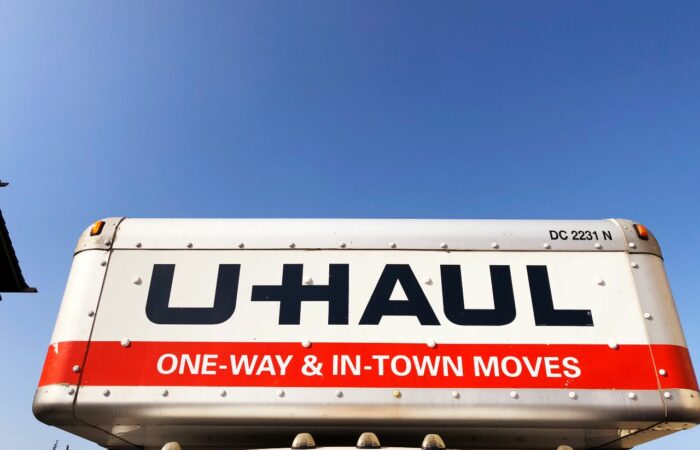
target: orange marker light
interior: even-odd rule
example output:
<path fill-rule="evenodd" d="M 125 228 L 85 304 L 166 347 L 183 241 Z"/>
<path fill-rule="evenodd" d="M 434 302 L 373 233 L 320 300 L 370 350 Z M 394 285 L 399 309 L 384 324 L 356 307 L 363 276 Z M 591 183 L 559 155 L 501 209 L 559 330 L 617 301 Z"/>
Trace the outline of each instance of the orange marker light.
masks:
<path fill-rule="evenodd" d="M 91 236 L 99 235 L 102 231 L 105 224 L 105 222 L 103 221 L 96 221 L 91 228 L 90 235 Z"/>
<path fill-rule="evenodd" d="M 636 232 L 640 239 L 644 240 L 648 240 L 649 238 L 649 234 L 648 230 L 644 225 L 638 224 L 634 224 L 634 228 Z"/>

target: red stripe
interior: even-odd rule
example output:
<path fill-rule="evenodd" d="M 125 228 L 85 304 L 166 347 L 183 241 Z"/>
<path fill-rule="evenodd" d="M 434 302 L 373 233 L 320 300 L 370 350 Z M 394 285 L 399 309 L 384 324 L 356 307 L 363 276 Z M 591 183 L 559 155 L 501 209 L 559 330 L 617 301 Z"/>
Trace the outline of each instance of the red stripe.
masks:
<path fill-rule="evenodd" d="M 297 343 L 133 342 L 129 347 L 122 347 L 119 342 L 90 342 L 89 352 L 80 385 L 91 386 L 249 386 L 324 387 L 483 388 L 637 389 L 641 390 L 682 388 L 699 390 L 687 348 L 669 345 L 652 345 L 651 354 L 648 345 L 621 345 L 616 350 L 604 345 L 486 344 L 441 344 L 433 348 L 419 344 L 363 343 L 315 343 L 308 349 Z M 66 342 L 60 344 L 58 354 L 50 347 L 40 384 L 76 383 L 78 376 L 71 370 L 86 350 L 86 342 Z M 358 374 L 333 372 L 333 355 L 347 355 L 354 364 L 356 356 L 361 359 L 361 367 L 372 366 Z M 200 363 L 196 374 L 186 367 L 183 373 L 164 374 L 158 371 L 158 359 L 167 354 L 161 368 L 167 372 L 175 359 L 181 364 L 183 355 L 188 355 L 194 363 L 200 355 Z M 254 373 L 233 375 L 231 368 L 231 355 L 239 362 L 242 355 L 259 358 Z M 265 355 L 291 358 L 284 375 L 280 373 L 278 364 L 273 360 L 274 375 L 268 369 L 256 373 Z M 317 363 L 322 363 L 321 375 L 303 375 L 305 357 L 315 357 Z M 488 376 L 480 368 L 478 376 L 475 369 L 475 358 L 480 358 L 487 367 L 491 358 L 499 365 L 499 375 L 492 370 Z M 437 363 L 438 372 L 431 376 L 428 370 L 421 376 L 417 371 L 415 357 L 419 363 L 425 359 Z M 203 355 L 209 355 L 214 364 L 209 368 L 214 374 L 202 374 Z M 460 358 L 462 373 L 443 362 L 447 356 L 458 369 Z M 373 358 L 386 357 L 381 375 L 378 360 Z M 657 368 L 666 370 L 666 376 L 657 376 Z M 406 360 L 410 361 L 412 368 L 406 375 Z"/>
<path fill-rule="evenodd" d="M 663 371 L 667 374 L 659 376 L 659 380 L 661 389 L 665 389 L 686 388 L 698 391 L 698 386 L 690 356 L 687 348 L 667 345 L 650 345 L 656 367 L 658 371 Z"/>
<path fill-rule="evenodd" d="M 39 386 L 64 383 L 73 385 L 77 385 L 79 380 L 81 370 L 87 347 L 88 342 L 84 341 L 72 341 L 70 342 L 61 342 L 49 346 L 39 383 Z M 79 372 L 73 370 L 74 366 L 78 366 Z"/>

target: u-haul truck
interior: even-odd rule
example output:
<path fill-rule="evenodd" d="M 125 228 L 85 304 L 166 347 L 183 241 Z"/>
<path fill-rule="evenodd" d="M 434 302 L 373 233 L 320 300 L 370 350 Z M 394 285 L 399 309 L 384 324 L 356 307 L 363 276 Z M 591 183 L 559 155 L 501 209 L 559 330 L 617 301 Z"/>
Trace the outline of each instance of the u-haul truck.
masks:
<path fill-rule="evenodd" d="M 293 447 L 351 446 L 364 431 L 359 447 L 390 446 L 419 447 L 436 448 L 487 449 L 625 449 L 695 425 L 700 419 L 700 394 L 667 280 L 658 243 L 645 227 L 625 220 L 557 221 L 462 220 L 194 220 L 110 218 L 87 229 L 78 242 L 68 283 L 33 405 L 37 418 L 109 448 L 239 449 L 289 446 L 299 432 Z"/>

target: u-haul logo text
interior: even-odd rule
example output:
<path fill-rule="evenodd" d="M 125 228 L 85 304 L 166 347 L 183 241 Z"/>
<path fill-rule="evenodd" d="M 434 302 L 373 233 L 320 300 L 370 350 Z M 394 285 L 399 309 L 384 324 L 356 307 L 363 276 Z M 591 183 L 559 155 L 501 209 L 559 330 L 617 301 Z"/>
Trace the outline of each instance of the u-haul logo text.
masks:
<path fill-rule="evenodd" d="M 281 285 L 253 285 L 251 302 L 279 302 L 278 324 L 283 325 L 299 325 L 303 302 L 326 302 L 328 306 L 328 325 L 347 325 L 349 313 L 350 268 L 348 264 L 329 264 L 329 285 L 305 285 L 302 280 L 303 264 L 283 264 Z M 146 315 L 151 322 L 158 324 L 217 324 L 225 322 L 234 315 L 237 299 L 241 264 L 219 264 L 213 307 L 171 307 L 169 303 L 175 268 L 175 264 L 154 264 L 147 298 Z M 489 265 L 494 308 L 489 309 L 470 309 L 465 303 L 461 267 L 457 265 L 441 265 L 442 304 L 445 316 L 453 324 L 465 326 L 503 326 L 514 321 L 517 313 L 510 265 Z M 378 325 L 384 316 L 413 316 L 424 326 L 441 325 L 409 264 L 386 264 L 369 298 L 359 321 L 359 325 Z M 527 265 L 526 270 L 536 326 L 593 326 L 593 319 L 589 309 L 558 309 L 554 306 L 547 267 L 543 265 Z M 392 300 L 391 295 L 398 283 L 407 297 L 401 301 Z"/>

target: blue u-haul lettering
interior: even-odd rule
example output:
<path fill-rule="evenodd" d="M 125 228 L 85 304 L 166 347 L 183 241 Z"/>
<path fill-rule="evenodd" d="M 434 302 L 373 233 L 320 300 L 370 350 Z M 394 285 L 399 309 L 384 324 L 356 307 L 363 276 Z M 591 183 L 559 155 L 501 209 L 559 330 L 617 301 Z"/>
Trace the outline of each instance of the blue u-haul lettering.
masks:
<path fill-rule="evenodd" d="M 302 302 L 326 302 L 328 306 L 328 325 L 347 325 L 349 312 L 350 269 L 348 264 L 329 264 L 329 285 L 306 285 L 302 282 L 303 264 L 283 264 L 282 283 L 278 285 L 253 285 L 250 300 L 254 302 L 279 302 L 279 325 L 300 325 Z M 210 308 L 170 307 L 169 302 L 175 268 L 175 264 L 154 264 L 146 304 L 146 315 L 152 323 L 182 325 L 223 323 L 233 316 L 237 304 L 240 264 L 219 264 L 214 303 Z M 489 309 L 472 309 L 465 306 L 464 289 L 460 265 L 441 265 L 442 304 L 446 319 L 453 324 L 467 326 L 502 326 L 513 322 L 517 315 L 510 265 L 489 265 L 494 307 Z M 409 264 L 387 264 L 380 275 L 359 321 L 359 325 L 378 325 L 385 316 L 412 316 L 422 325 L 429 326 L 441 325 Z M 593 326 L 593 319 L 589 309 L 555 309 L 547 267 L 542 265 L 527 265 L 526 270 L 536 326 Z M 398 283 L 407 297 L 402 301 L 394 301 L 390 297 Z"/>

